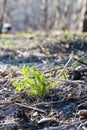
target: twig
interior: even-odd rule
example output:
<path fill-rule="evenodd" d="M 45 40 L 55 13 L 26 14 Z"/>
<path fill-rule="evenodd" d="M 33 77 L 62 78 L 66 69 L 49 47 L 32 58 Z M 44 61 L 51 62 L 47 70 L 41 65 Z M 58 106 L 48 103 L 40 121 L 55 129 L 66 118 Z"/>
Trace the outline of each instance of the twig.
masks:
<path fill-rule="evenodd" d="M 9 125 L 12 126 L 10 125 L 15 125 L 17 123 L 15 122 L 7 122 L 5 123 L 0 123 L 0 129 L 2 125 L 2 127 L 5 127 Z"/>
<path fill-rule="evenodd" d="M 42 113 L 45 113 L 46 115 L 46 111 L 43 110 L 35 107 L 29 106 L 22 104 L 14 102 L 1 102 L 0 105 L 8 105 L 13 104 L 18 107 L 20 107 L 24 109 L 28 110 L 32 109 Z"/>
<path fill-rule="evenodd" d="M 72 56 L 71 56 L 65 65 L 62 71 L 61 72 L 56 78 L 60 77 L 64 72 L 68 65 L 72 59 Z"/>
<path fill-rule="evenodd" d="M 78 115 L 81 116 L 87 116 L 87 110 L 85 109 L 83 110 L 79 110 Z"/>
<path fill-rule="evenodd" d="M 0 102 L 0 105 L 9 105 L 15 102 Z"/>
<path fill-rule="evenodd" d="M 44 111 L 44 110 L 33 107 L 24 105 L 19 103 L 13 103 L 18 107 L 20 107 L 25 109 L 28 110 L 32 109 L 42 113 L 45 113 L 46 115 L 46 111 Z"/>
<path fill-rule="evenodd" d="M 77 84 L 81 83 L 86 84 L 84 81 L 78 80 L 66 80 L 58 78 L 57 77 L 57 81 L 56 81 L 56 77 L 55 79 L 50 80 L 53 82 L 55 81 L 57 82 L 58 81 L 59 83 L 59 81 L 63 83 L 65 82 L 66 83 L 73 83 Z"/>
<path fill-rule="evenodd" d="M 83 60 L 82 62 L 81 60 L 74 57 L 73 58 L 74 60 L 78 62 L 87 66 L 87 62 L 86 64 Z"/>

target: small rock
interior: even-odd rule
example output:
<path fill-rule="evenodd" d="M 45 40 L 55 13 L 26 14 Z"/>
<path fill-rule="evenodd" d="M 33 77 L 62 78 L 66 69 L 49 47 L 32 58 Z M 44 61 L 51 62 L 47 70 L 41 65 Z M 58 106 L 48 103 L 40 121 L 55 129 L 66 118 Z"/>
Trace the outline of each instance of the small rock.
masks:
<path fill-rule="evenodd" d="M 52 120 L 51 118 L 43 118 L 37 122 L 39 123 L 37 124 L 41 124 L 46 123 Z"/>
<path fill-rule="evenodd" d="M 35 117 L 39 115 L 38 112 L 34 112 L 33 115 L 33 117 Z"/>
<path fill-rule="evenodd" d="M 79 71 L 75 70 L 74 70 L 72 74 L 72 79 L 75 80 L 79 80 L 81 77 L 81 75 Z"/>

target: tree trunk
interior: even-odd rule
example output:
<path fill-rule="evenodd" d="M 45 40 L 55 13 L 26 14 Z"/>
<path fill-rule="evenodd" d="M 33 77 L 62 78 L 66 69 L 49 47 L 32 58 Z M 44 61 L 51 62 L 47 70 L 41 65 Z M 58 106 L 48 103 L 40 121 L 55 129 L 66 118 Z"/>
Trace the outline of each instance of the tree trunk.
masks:
<path fill-rule="evenodd" d="M 2 10 L 0 16 L 0 34 L 3 26 L 4 15 L 6 11 L 7 1 L 8 0 L 3 0 Z"/>
<path fill-rule="evenodd" d="M 84 15 L 83 26 L 83 32 L 87 32 L 87 2 L 86 5 L 86 10 Z"/>
<path fill-rule="evenodd" d="M 48 0 L 45 0 L 44 11 L 44 28 L 47 34 L 48 30 Z"/>

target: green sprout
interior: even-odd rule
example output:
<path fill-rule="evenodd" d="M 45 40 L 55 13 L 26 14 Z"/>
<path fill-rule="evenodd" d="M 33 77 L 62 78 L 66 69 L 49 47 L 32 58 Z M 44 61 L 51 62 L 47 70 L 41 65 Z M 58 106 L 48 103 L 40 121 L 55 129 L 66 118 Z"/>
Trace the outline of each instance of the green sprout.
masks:
<path fill-rule="evenodd" d="M 46 81 L 45 76 L 44 74 L 38 71 L 36 71 L 34 67 L 30 68 L 29 66 L 24 66 L 22 71 L 23 79 L 23 80 L 18 82 L 16 81 L 13 82 L 13 85 L 19 92 L 25 90 L 26 89 L 28 93 L 29 96 L 44 97 L 46 96 L 47 92 L 49 92 L 51 84 L 51 83 Z"/>
<path fill-rule="evenodd" d="M 6 41 L 0 41 L 0 47 L 9 48 L 13 48 L 14 46 L 12 42 L 12 40 L 8 39 L 4 40 Z"/>

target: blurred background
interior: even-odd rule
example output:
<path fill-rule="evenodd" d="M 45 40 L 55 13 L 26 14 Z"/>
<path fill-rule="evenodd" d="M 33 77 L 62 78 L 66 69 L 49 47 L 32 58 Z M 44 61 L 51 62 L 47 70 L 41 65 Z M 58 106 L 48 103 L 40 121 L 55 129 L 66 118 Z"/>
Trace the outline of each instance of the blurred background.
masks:
<path fill-rule="evenodd" d="M 0 0 L 0 28 L 1 32 L 3 32 L 8 31 L 4 29 L 8 27 L 8 30 L 12 29 L 13 32 L 28 32 L 32 30 L 44 30 L 48 31 L 48 30 L 69 31 L 73 31 L 86 32 L 87 30 L 87 0 Z"/>

